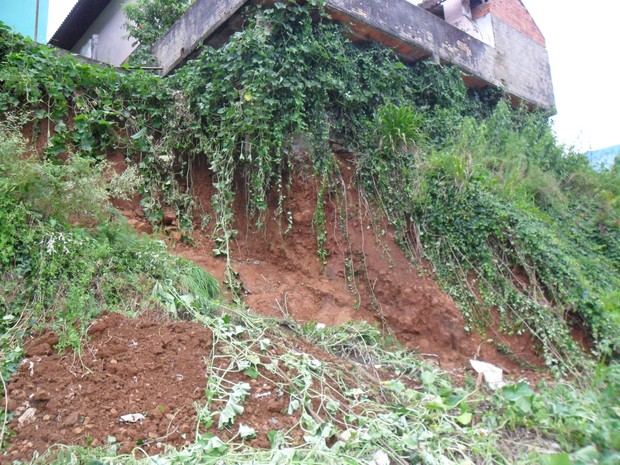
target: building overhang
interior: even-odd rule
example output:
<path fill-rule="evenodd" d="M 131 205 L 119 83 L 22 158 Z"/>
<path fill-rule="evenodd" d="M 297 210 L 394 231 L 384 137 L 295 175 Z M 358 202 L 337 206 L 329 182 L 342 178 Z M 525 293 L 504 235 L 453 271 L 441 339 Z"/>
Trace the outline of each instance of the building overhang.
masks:
<path fill-rule="evenodd" d="M 496 34 L 495 46 L 491 46 L 447 23 L 435 15 L 404 0 L 325 0 L 326 9 L 333 19 L 348 25 L 352 39 L 358 41 L 375 41 L 394 49 L 401 59 L 408 63 L 431 57 L 437 62 L 454 64 L 463 72 L 466 84 L 478 87 L 488 85 L 504 89 L 516 101 L 525 101 L 528 105 L 552 111 L 555 104 L 547 53 L 545 47 L 493 17 Z M 242 28 L 244 13 L 257 0 L 197 0 L 188 10 L 154 46 L 153 51 L 162 67 L 162 75 L 170 73 L 194 54 L 198 46 L 203 43 L 217 47 L 225 43 L 232 34 Z M 270 1 L 258 1 L 269 6 Z"/>

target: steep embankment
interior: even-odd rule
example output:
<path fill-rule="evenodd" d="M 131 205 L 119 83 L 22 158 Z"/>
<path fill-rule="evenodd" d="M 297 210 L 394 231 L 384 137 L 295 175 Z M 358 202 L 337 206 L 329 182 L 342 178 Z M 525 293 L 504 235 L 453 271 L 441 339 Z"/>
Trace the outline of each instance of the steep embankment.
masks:
<path fill-rule="evenodd" d="M 318 189 L 310 175 L 298 175 L 285 207 L 294 213 L 294 228 L 285 235 L 283 223 L 269 219 L 261 229 L 246 219 L 243 199 L 235 204 L 235 228 L 240 231 L 231 249 L 243 288 L 243 301 L 250 311 L 277 318 L 263 334 L 275 345 L 266 347 L 242 326 L 232 327 L 225 322 L 204 324 L 173 322 L 163 309 L 141 311 L 134 321 L 117 314 L 102 315 L 84 329 L 83 341 L 75 353 L 57 353 L 59 338 L 50 329 L 24 341 L 24 360 L 8 385 L 6 397 L 13 420 L 7 425 L 14 433 L 6 450 L 8 460 L 31 459 L 34 452 L 43 453 L 56 444 L 77 444 L 94 448 L 103 446 L 113 453 L 126 454 L 138 447 L 149 454 L 161 453 L 164 446 L 190 447 L 197 442 L 196 431 L 215 434 L 224 441 L 235 440 L 234 430 L 200 426 L 200 406 L 209 387 L 204 374 L 220 373 L 226 384 L 249 386 L 238 402 L 245 410 L 234 420 L 253 431 L 244 442 L 251 447 L 270 448 L 270 431 L 287 431 L 289 445 L 303 444 L 303 428 L 300 415 L 288 407 L 297 398 L 290 395 L 289 383 L 297 376 L 297 367 L 289 363 L 285 371 L 270 377 L 270 365 L 293 351 L 320 362 L 345 379 L 342 383 L 313 386 L 323 397 L 327 388 L 337 400 L 347 403 L 344 392 L 361 390 L 379 400 L 385 396 L 380 386 L 397 378 L 416 390 L 423 389 L 414 379 L 422 372 L 412 364 L 414 359 L 395 365 L 372 352 L 378 333 L 353 324 L 334 329 L 338 338 L 326 346 L 346 358 L 336 358 L 297 337 L 309 337 L 321 346 L 322 332 L 313 329 L 316 322 L 336 327 L 355 320 L 373 323 L 430 362 L 448 370 L 455 382 L 464 383 L 470 357 L 492 362 L 507 370 L 509 380 L 540 377 L 530 369 L 541 364 L 527 336 L 510 338 L 495 332 L 496 341 L 464 330 L 465 323 L 458 308 L 429 275 L 416 268 L 395 243 L 393 231 L 353 184 L 349 157 L 340 156 L 342 189 L 325 210 L 328 254 L 324 266 L 316 256 L 316 236 L 311 223 Z M 192 192 L 201 208 L 189 246 L 180 241 L 174 213 L 168 212 L 165 220 L 168 247 L 224 280 L 227 260 L 213 256 L 214 239 L 197 222 L 213 214 L 210 199 L 214 192 L 210 170 L 199 164 L 193 167 Z M 238 333 L 242 342 L 260 346 L 254 375 L 236 356 L 226 355 L 232 349 L 218 339 Z M 137 196 L 130 200 L 111 199 L 136 230 L 151 230 Z M 128 168 L 120 156 L 109 157 L 118 174 Z M 119 420 L 123 414 L 138 413 L 145 419 L 135 422 Z M 310 397 L 316 417 L 325 399 Z M 501 354 L 494 348 L 500 345 L 511 348 L 510 357 Z M 330 420 L 344 428 L 347 423 L 337 417 Z M 327 441 L 336 442 L 339 435 L 334 431 Z M 310 323 L 303 332 L 298 324 Z"/>
<path fill-rule="evenodd" d="M 618 462 L 618 394 L 620 246 L 618 169 L 595 173 L 584 158 L 557 146 L 545 115 L 511 107 L 498 91 L 466 91 L 459 71 L 429 63 L 406 66 L 388 50 L 351 44 L 338 25 L 322 20 L 320 2 L 291 3 L 254 11 L 245 29 L 219 50 L 207 49 L 171 78 L 86 65 L 0 29 L 0 246 L 3 408 L 1 460 L 30 459 L 50 447 L 42 462 L 136 461 L 117 452 L 158 453 L 160 462 L 317 464 L 330 463 L 510 463 L 523 456 L 524 463 Z M 469 357 L 481 357 L 511 369 L 512 380 L 539 363 L 531 347 L 554 375 L 573 374 L 573 381 L 535 392 L 524 380 L 491 393 L 463 370 Z M 454 371 L 458 383 L 443 375 L 428 359 Z M 136 236 L 135 229 L 156 231 L 154 236 Z M 392 336 L 423 355 L 395 345 Z M 186 365 L 188 351 L 203 355 Z M 586 348 L 570 335 L 584 334 Z"/>
<path fill-rule="evenodd" d="M 409 348 L 420 352 L 443 368 L 460 370 L 468 368 L 468 359 L 476 357 L 495 363 L 514 373 L 541 366 L 541 359 L 536 355 L 531 338 L 526 335 L 510 337 L 492 326 L 484 339 L 474 331 L 465 331 L 466 323 L 454 302 L 440 287 L 429 273 L 428 263 L 420 262 L 415 266 L 396 243 L 394 230 L 358 189 L 353 180 L 353 167 L 347 155 L 340 158 L 341 172 L 340 187 L 326 207 L 327 255 L 326 264 L 322 264 L 316 254 L 316 233 L 313 227 L 313 217 L 316 206 L 317 186 L 310 173 L 296 175 L 284 207 L 292 213 L 293 227 L 286 233 L 286 221 L 275 218 L 275 206 L 271 208 L 265 225 L 260 228 L 246 215 L 242 184 L 238 185 L 239 199 L 235 205 L 235 229 L 239 231 L 231 247 L 235 270 L 239 273 L 244 304 L 254 311 L 269 316 L 301 323 L 317 322 L 328 325 L 340 325 L 352 320 L 370 322 L 379 326 Z M 226 261 L 211 254 L 215 244 L 209 233 L 209 224 L 199 225 L 200 218 L 213 217 L 211 199 L 214 194 L 212 175 L 204 164 L 196 164 L 192 171 L 192 192 L 202 213 L 197 219 L 189 246 L 172 238 L 171 245 L 176 253 L 198 264 L 221 279 L 225 279 Z M 115 201 L 117 206 L 135 227 L 148 231 L 148 225 L 136 199 L 133 203 Z M 175 231 L 176 222 L 171 215 L 168 231 Z M 507 348 L 511 356 L 498 352 L 497 347 Z"/>
<path fill-rule="evenodd" d="M 285 221 L 267 221 L 260 230 L 244 213 L 246 207 L 241 200 L 235 206 L 236 228 L 239 232 L 232 247 L 236 270 L 243 285 L 243 300 L 250 309 L 269 316 L 294 320 L 301 323 L 315 321 L 329 325 L 339 325 L 351 320 L 373 322 L 409 348 L 421 352 L 444 368 L 468 368 L 468 359 L 476 356 L 498 364 L 510 370 L 541 365 L 530 338 L 501 335 L 494 327 L 483 344 L 481 336 L 474 331 L 465 331 L 466 324 L 456 304 L 436 283 L 425 262 L 413 263 L 396 243 L 394 230 L 377 209 L 371 206 L 354 182 L 354 167 L 348 157 L 341 157 L 339 189 L 334 191 L 325 209 L 327 238 L 326 244 L 327 258 L 324 266 L 316 255 L 316 234 L 312 222 L 316 206 L 317 186 L 310 174 L 295 177 L 285 203 L 285 210 L 293 212 L 293 229 L 285 234 Z M 223 262 L 212 258 L 213 242 L 203 233 L 195 232 L 196 247 L 180 248 L 182 256 L 193 260 L 211 270 L 223 270 Z M 198 165 L 193 172 L 193 192 L 204 210 L 208 213 L 212 193 L 210 172 Z M 510 349 L 513 359 L 499 354 L 494 347 L 503 345 Z M 268 213 L 276 215 L 275 206 Z"/>

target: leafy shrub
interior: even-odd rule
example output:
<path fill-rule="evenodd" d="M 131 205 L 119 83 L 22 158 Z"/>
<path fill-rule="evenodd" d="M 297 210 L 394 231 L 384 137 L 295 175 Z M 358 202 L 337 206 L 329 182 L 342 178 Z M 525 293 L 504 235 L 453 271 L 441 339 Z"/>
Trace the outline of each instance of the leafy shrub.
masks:
<path fill-rule="evenodd" d="M 45 160 L 24 151 L 26 146 L 15 127 L 8 128 L 5 122 L 0 128 L 0 242 L 0 273 L 6 295 L 0 301 L 0 309 L 5 322 L 27 321 L 29 326 L 44 323 L 56 331 L 60 338 L 59 349 L 70 346 L 79 351 L 82 336 L 90 321 L 103 311 L 137 312 L 141 302 L 148 302 L 154 287 L 177 296 L 171 300 L 159 299 L 160 304 L 176 316 L 183 316 L 178 307 L 187 315 L 194 311 L 208 311 L 219 297 L 219 289 L 214 278 L 195 266 L 167 254 L 164 245 L 151 239 L 137 237 L 124 222 L 113 221 L 108 197 L 135 189 L 136 174 L 131 170 L 119 176 L 112 172 L 106 163 L 74 154 L 61 164 Z M 0 345 L 3 351 L 12 352 L 9 327 Z"/>
<path fill-rule="evenodd" d="M 130 37 L 136 39 L 142 46 L 150 46 L 155 43 L 186 10 L 194 2 L 191 0 L 139 0 L 123 5 L 123 11 L 127 19 L 125 26 Z"/>

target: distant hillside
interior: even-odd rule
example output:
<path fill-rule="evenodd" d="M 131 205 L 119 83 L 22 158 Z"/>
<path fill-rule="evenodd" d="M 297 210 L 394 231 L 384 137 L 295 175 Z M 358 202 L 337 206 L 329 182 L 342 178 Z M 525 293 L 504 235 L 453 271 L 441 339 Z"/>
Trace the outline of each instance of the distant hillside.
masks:
<path fill-rule="evenodd" d="M 606 168 L 610 168 L 613 164 L 615 159 L 620 153 L 620 145 L 617 145 L 598 150 L 588 152 L 586 155 L 589 161 L 592 166 L 598 169 L 599 167 Z"/>

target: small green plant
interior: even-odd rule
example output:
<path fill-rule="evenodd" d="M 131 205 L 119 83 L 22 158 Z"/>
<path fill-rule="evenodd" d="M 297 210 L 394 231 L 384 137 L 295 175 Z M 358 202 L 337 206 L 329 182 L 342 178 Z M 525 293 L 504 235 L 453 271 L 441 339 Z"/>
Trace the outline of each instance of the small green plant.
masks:
<path fill-rule="evenodd" d="M 377 130 L 380 136 L 378 146 L 379 150 L 383 149 L 392 152 L 403 151 L 412 153 L 415 146 L 420 144 L 425 136 L 422 130 L 424 121 L 422 113 L 416 112 L 413 107 L 405 105 L 400 107 L 390 103 L 379 109 L 377 120 Z"/>

